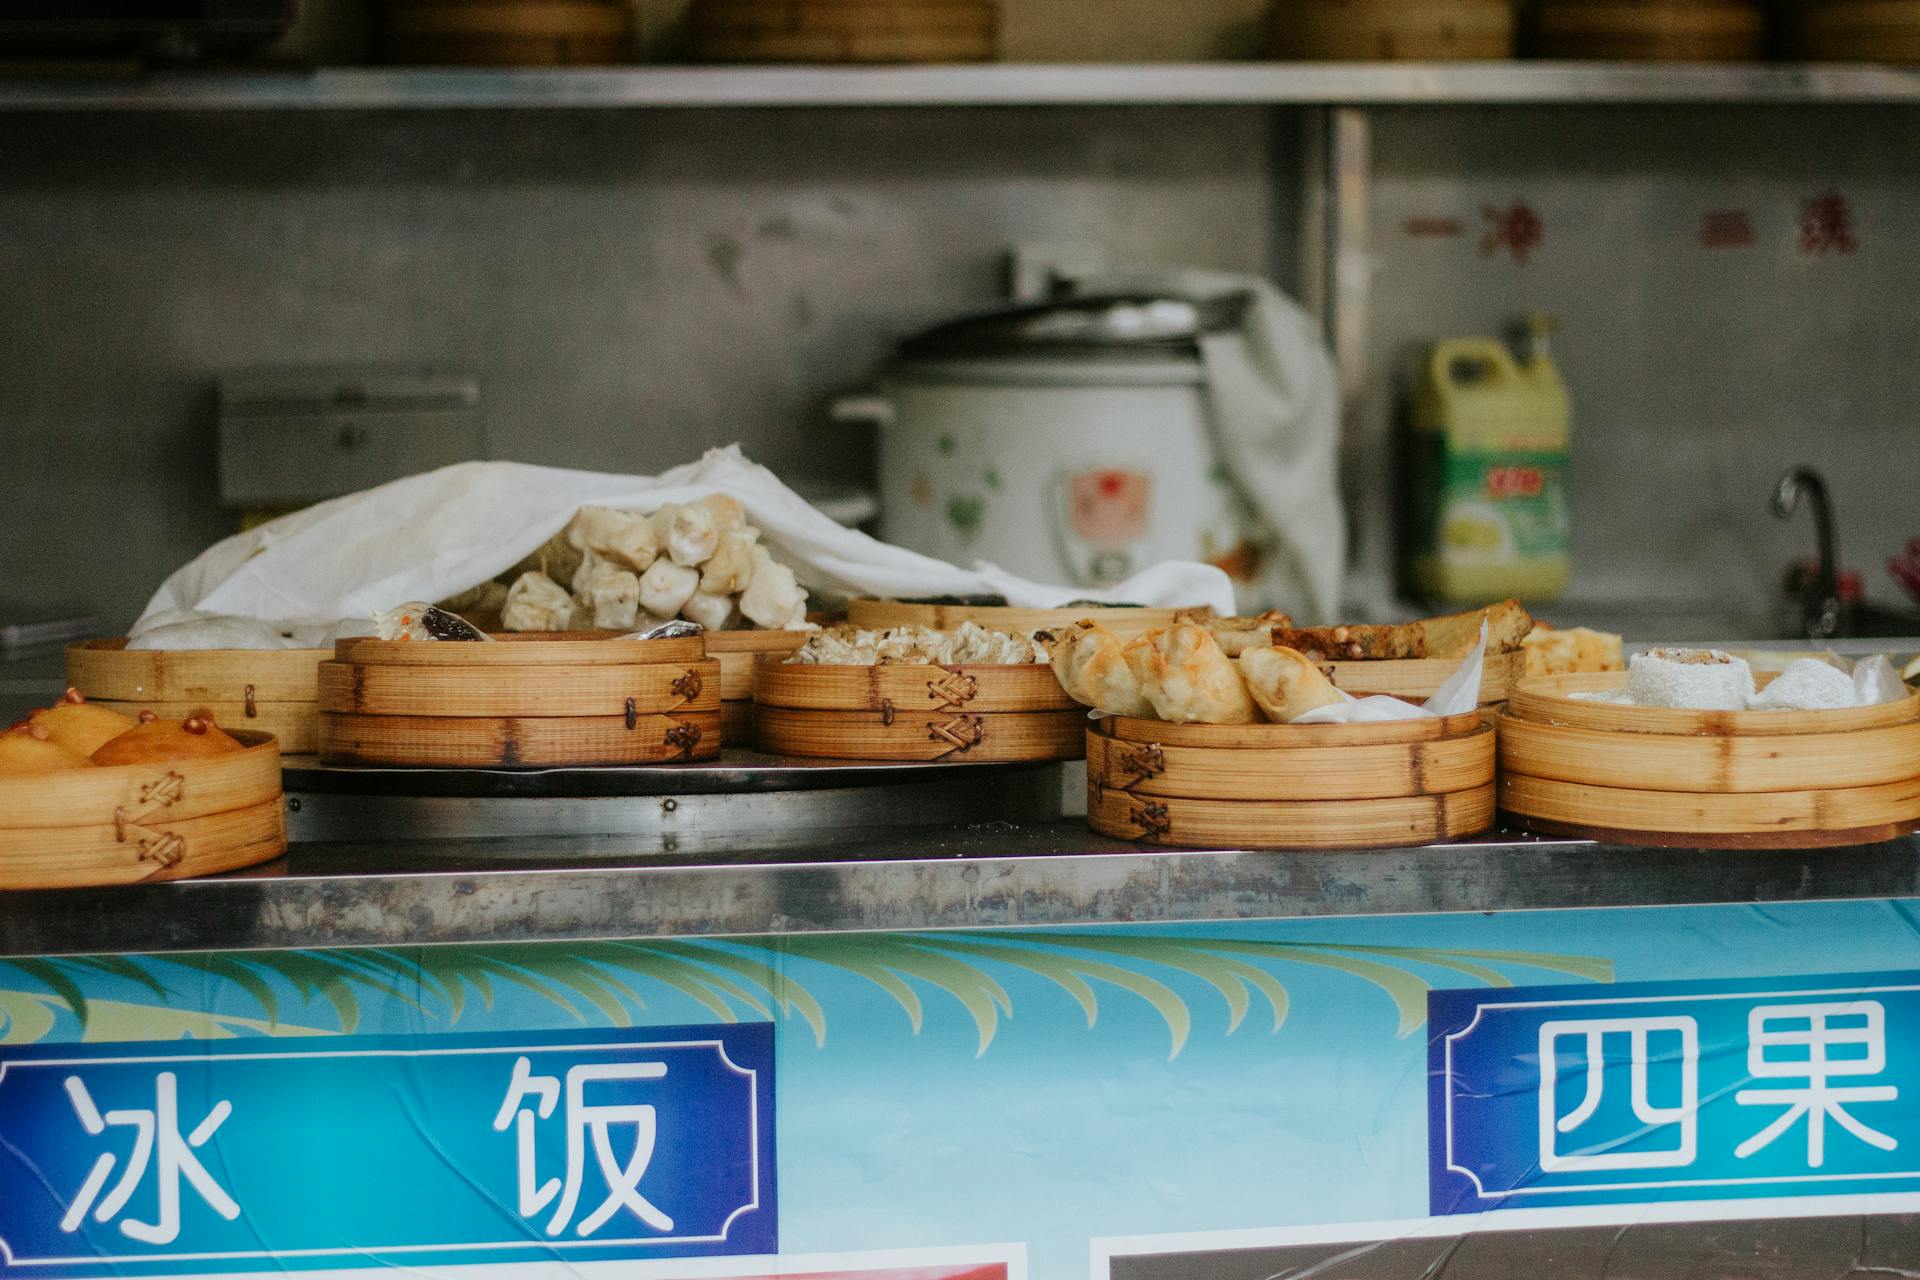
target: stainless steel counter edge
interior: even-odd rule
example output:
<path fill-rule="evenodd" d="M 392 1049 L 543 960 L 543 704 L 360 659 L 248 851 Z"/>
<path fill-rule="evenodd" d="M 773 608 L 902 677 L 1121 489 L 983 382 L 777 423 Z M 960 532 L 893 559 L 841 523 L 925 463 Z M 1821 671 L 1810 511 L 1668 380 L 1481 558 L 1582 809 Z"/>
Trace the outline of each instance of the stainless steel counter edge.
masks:
<path fill-rule="evenodd" d="M 1173 851 L 1140 849 L 1091 837 L 1077 821 L 1025 826 L 993 824 L 938 833 L 852 834 L 835 849 L 770 853 L 749 862 L 676 863 L 652 853 L 569 841 L 567 865 L 531 865 L 528 842 L 444 841 L 434 845 L 306 845 L 265 873 L 112 889 L 0 894 L 0 954 L 19 955 L 466 943 L 656 936 L 1019 926 L 1790 901 L 1920 896 L 1920 838 L 1809 853 L 1652 850 L 1506 836 L 1449 846 L 1356 852 Z"/>

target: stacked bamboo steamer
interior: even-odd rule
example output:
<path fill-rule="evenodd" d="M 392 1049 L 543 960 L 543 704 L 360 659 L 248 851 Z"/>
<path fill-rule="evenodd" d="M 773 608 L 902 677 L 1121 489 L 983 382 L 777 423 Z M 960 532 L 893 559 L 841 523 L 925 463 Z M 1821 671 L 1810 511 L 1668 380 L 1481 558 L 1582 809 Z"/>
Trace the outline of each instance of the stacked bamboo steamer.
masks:
<path fill-rule="evenodd" d="M 619 0 L 387 0 L 381 46 L 388 60 L 403 63 L 479 66 L 561 66 L 618 64 L 632 60 L 634 35 L 631 9 Z"/>
<path fill-rule="evenodd" d="M 1766 16 L 1757 0 L 1537 0 L 1530 23 L 1530 51 L 1539 57 L 1596 60 L 1655 61 L 1743 61 L 1761 58 L 1765 50 Z"/>
<path fill-rule="evenodd" d="M 1789 57 L 1813 61 L 1875 61 L 1905 63 L 1920 62 L 1920 0 L 1781 0 L 1776 10 L 1782 52 Z"/>
<path fill-rule="evenodd" d="M 67 683 L 93 701 L 131 716 L 147 709 L 168 720 L 205 712 L 221 725 L 273 734 L 283 753 L 313 753 L 318 743 L 318 666 L 333 655 L 330 650 L 128 650 L 126 638 L 80 641 L 66 648 Z"/>
<path fill-rule="evenodd" d="M 1123 637 L 1172 624 L 1182 615 L 1194 617 L 1212 616 L 1209 608 L 1184 609 L 1104 606 L 1080 606 L 1052 609 L 1011 607 L 1002 605 L 942 604 L 856 598 L 848 603 L 847 620 L 850 625 L 873 630 L 904 626 L 917 626 L 950 631 L 969 621 L 989 629 L 1025 635 L 1040 630 L 1060 630 L 1082 620 L 1096 621 Z"/>
<path fill-rule="evenodd" d="M 698 60 L 732 62 L 887 63 L 990 61 L 999 55 L 999 17 L 997 0 L 694 0 L 689 12 L 690 52 Z"/>
<path fill-rule="evenodd" d="M 1080 759 L 1085 710 L 1066 695 L 1049 665 L 935 665 L 911 664 L 864 666 L 784 663 L 777 657 L 762 657 L 754 674 L 755 742 L 761 750 L 778 755 L 870 761 L 975 763 Z"/>
<path fill-rule="evenodd" d="M 1478 834 L 1492 825 L 1495 809 L 1495 744 L 1493 730 L 1481 712 L 1453 716 L 1342 725 L 1187 725 L 1114 716 L 1086 731 L 1089 826 L 1116 838 L 1166 845 L 1342 849 L 1419 845 Z"/>
<path fill-rule="evenodd" d="M 703 636 L 705 653 L 719 663 L 722 741 L 725 746 L 748 746 L 752 744 L 755 715 L 753 699 L 754 670 L 757 659 L 763 655 L 785 656 L 805 643 L 808 632 L 780 630 L 776 631 L 708 631 Z"/>
<path fill-rule="evenodd" d="M 1876 706 L 1837 710 L 1717 712 L 1624 706 L 1574 699 L 1570 694 L 1618 689 L 1624 674 L 1530 677 L 1515 688 L 1505 709 L 1499 713 L 1500 810 L 1512 823 L 1539 832 L 1658 847 L 1815 847 L 1873 842 L 1920 829 L 1920 696 Z"/>
<path fill-rule="evenodd" d="M 126 884 L 227 872 L 272 860 L 286 851 L 279 750 L 271 735 L 243 730 L 231 733 L 245 749 L 227 754 L 151 764 L 80 768 L 36 775 L 0 777 L 0 890 Z"/>
<path fill-rule="evenodd" d="M 1514 0 L 1277 0 L 1271 19 L 1269 49 L 1275 58 L 1310 60 L 1485 60 L 1509 58 L 1515 50 Z"/>
<path fill-rule="evenodd" d="M 714 758 L 721 748 L 720 663 L 705 656 L 700 639 L 618 640 L 557 634 L 501 635 L 492 643 L 343 640 L 336 647 L 336 658 L 320 666 L 320 757 L 327 763 L 462 768 L 554 767 L 632 765 Z"/>

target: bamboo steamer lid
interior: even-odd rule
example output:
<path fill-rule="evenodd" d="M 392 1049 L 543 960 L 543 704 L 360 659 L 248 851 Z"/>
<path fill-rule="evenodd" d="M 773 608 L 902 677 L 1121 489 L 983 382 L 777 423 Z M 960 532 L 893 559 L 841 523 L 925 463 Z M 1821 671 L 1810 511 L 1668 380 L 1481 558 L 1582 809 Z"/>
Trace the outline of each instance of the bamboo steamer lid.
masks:
<path fill-rule="evenodd" d="M 1776 12 L 1782 50 L 1786 57 L 1811 61 L 1874 61 L 1896 63 L 1920 63 L 1920 0 L 1783 0 Z"/>
<path fill-rule="evenodd" d="M 989 61 L 998 56 L 999 10 L 996 0 L 694 0 L 689 11 L 690 55 L 704 61 L 860 63 L 969 62 Z"/>
<path fill-rule="evenodd" d="M 451 65 L 606 65 L 630 61 L 633 49 L 632 11 L 614 0 L 388 0 L 382 46 L 390 61 Z"/>
<path fill-rule="evenodd" d="M 1761 58 L 1765 44 L 1765 18 L 1760 5 L 1752 0 L 1540 0 L 1533 22 L 1531 52 L 1545 58 L 1639 61 L 1745 61 Z"/>
<path fill-rule="evenodd" d="M 1415 61 L 1504 59 L 1513 56 L 1515 36 L 1512 0 L 1278 0 L 1272 13 L 1269 46 L 1274 58 L 1305 60 L 1411 60 Z"/>

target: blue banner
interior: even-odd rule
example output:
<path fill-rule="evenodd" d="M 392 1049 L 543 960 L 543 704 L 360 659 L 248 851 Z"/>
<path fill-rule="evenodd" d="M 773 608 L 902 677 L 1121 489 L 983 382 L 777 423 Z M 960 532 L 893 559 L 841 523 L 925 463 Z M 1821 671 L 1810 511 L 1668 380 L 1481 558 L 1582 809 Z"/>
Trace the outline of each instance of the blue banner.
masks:
<path fill-rule="evenodd" d="M 1436 991 L 1429 996 L 1431 1207 L 1436 1215 L 1553 1205 L 1920 1190 L 1920 971 L 1792 979 L 1624 984 L 1599 993 L 1592 986 Z"/>
<path fill-rule="evenodd" d="M 295 1046 L 245 1042 L 10 1046 L 0 1050 L 0 1237 L 9 1272 L 62 1277 L 177 1271 L 256 1270 L 264 1259 L 326 1265 L 628 1258 L 777 1253 L 772 1026 L 755 1023 L 568 1033 L 341 1037 Z"/>

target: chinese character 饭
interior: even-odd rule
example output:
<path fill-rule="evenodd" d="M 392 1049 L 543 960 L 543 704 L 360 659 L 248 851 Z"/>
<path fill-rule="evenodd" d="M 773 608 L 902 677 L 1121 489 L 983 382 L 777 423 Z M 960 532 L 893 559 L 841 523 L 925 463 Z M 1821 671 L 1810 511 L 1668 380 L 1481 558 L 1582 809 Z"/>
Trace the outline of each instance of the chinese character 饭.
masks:
<path fill-rule="evenodd" d="M 171 1071 L 157 1075 L 153 1110 L 117 1109 L 101 1113 L 82 1079 L 68 1076 L 64 1085 L 83 1128 L 93 1137 L 103 1136 L 109 1128 L 133 1129 L 133 1144 L 120 1177 L 104 1200 L 100 1197 L 113 1173 L 117 1157 L 111 1152 L 99 1155 L 60 1225 L 64 1232 L 76 1232 L 91 1209 L 96 1221 L 104 1223 L 120 1215 L 150 1168 L 154 1169 L 157 1198 L 157 1221 L 150 1224 L 126 1217 L 117 1224 L 124 1236 L 150 1244 L 163 1245 L 176 1241 L 180 1230 L 182 1179 L 193 1186 L 205 1203 L 229 1222 L 240 1215 L 236 1202 L 216 1183 L 194 1153 L 205 1145 L 233 1110 L 229 1101 L 218 1100 L 191 1133 L 181 1136 L 176 1077 Z"/>
<path fill-rule="evenodd" d="M 1885 1069 L 1884 1007 L 1878 1001 L 1758 1006 L 1749 1013 L 1748 1071 L 1754 1078 L 1805 1081 L 1793 1087 L 1739 1090 L 1734 1099 L 1742 1106 L 1784 1106 L 1786 1111 L 1736 1148 L 1735 1155 L 1744 1159 L 1769 1146 L 1804 1116 L 1807 1122 L 1807 1160 L 1810 1168 L 1822 1167 L 1825 1153 L 1825 1122 L 1829 1117 L 1859 1140 L 1886 1152 L 1897 1148 L 1897 1140 L 1862 1123 L 1846 1109 L 1848 1105 L 1895 1100 L 1899 1091 L 1892 1085 L 1831 1086 L 1833 1078 L 1876 1076 Z"/>
<path fill-rule="evenodd" d="M 1540 1076 L 1538 1143 L 1540 1166 L 1545 1173 L 1679 1167 L 1691 1164 L 1697 1152 L 1699 1081 L 1699 1037 L 1695 1019 L 1682 1016 L 1551 1021 L 1539 1027 Z M 1615 1132 L 1575 1134 L 1599 1113 L 1606 1090 L 1608 1043 L 1625 1046 L 1628 1071 L 1628 1103 L 1633 1119 Z M 1578 1042 L 1582 1100 L 1565 1114 L 1560 1114 L 1558 1098 L 1562 1041 Z M 1624 1149 L 1632 1140 L 1663 1136 L 1665 1144 L 1655 1149 Z M 1653 1077 L 1659 1068 L 1666 1104 L 1654 1101 Z M 1573 1135 L 1578 1147 L 1560 1148 L 1561 1135 Z"/>
<path fill-rule="evenodd" d="M 1832 250 L 1844 254 L 1853 252 L 1857 246 L 1848 201 L 1836 190 L 1829 190 L 1803 204 L 1799 246 L 1802 253 L 1812 255 Z"/>
<path fill-rule="evenodd" d="M 544 1229 L 550 1237 L 565 1232 L 577 1211 L 585 1177 L 585 1157 L 589 1141 L 607 1189 L 606 1198 L 574 1228 L 580 1237 L 590 1236 L 624 1207 L 655 1231 L 672 1231 L 673 1220 L 639 1193 L 638 1186 L 653 1155 L 657 1132 L 656 1108 L 646 1104 L 589 1102 L 586 1086 L 659 1080 L 668 1073 L 662 1062 L 579 1065 L 568 1070 L 565 1082 L 565 1176 L 539 1182 L 536 1157 L 536 1124 L 552 1117 L 563 1093 L 561 1081 L 553 1076 L 532 1076 L 530 1061 L 524 1056 L 517 1059 L 506 1097 L 494 1121 L 495 1132 L 517 1131 L 519 1213 L 531 1219 L 558 1198 L 559 1203 Z M 614 1125 L 632 1125 L 632 1155 L 623 1162 L 614 1154 L 612 1132 Z"/>

